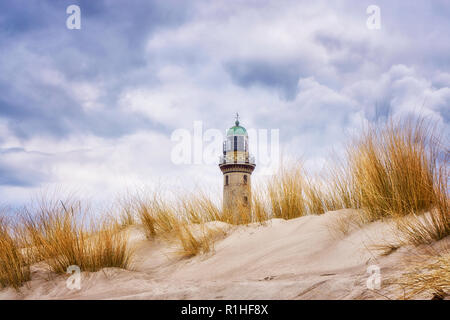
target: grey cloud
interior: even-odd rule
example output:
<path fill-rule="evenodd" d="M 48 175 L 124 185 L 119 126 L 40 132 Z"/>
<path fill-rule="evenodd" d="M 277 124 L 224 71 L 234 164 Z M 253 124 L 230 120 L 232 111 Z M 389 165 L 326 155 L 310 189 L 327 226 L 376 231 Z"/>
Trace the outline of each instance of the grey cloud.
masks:
<path fill-rule="evenodd" d="M 35 163 L 36 158 L 46 157 L 44 153 L 36 152 L 29 153 L 21 148 L 11 148 L 6 150 L 0 150 L 0 186 L 27 187 L 34 187 L 48 180 L 49 178 L 48 174 L 43 169 L 43 168 Z M 18 154 L 22 160 L 29 157 L 29 161 L 23 161 L 17 162 L 17 158 Z M 20 166 L 20 164 L 29 164 L 26 166 Z"/>
<path fill-rule="evenodd" d="M 9 149 L 0 150 L 0 184 L 11 186 L 37 186 L 54 178 L 47 169 L 70 163 L 69 156 L 53 157 L 46 168 L 40 161 L 48 155 L 27 152 L 27 143 L 37 137 L 63 143 L 68 137 L 89 135 L 115 143 L 115 139 L 139 131 L 153 130 L 167 137 L 177 122 L 166 117 L 179 117 L 187 120 L 182 125 L 197 117 L 219 128 L 228 126 L 235 111 L 243 113 L 243 125 L 250 124 L 257 128 L 280 128 L 281 145 L 292 143 L 290 151 L 302 153 L 309 157 L 322 157 L 329 146 L 344 138 L 344 131 L 363 120 L 375 121 L 397 111 L 410 111 L 410 97 L 414 94 L 419 105 L 426 99 L 425 107 L 431 113 L 441 116 L 447 126 L 450 119 L 448 88 L 450 63 L 449 55 L 450 7 L 446 1 L 416 1 L 407 5 L 401 2 L 379 1 L 382 12 L 382 31 L 365 34 L 366 7 L 370 2 L 341 2 L 337 4 L 287 1 L 247 2 L 237 2 L 229 9 L 229 2 L 141 1 L 86 0 L 40 1 L 10 0 L 0 2 L 0 132 L 7 132 L 0 140 L 0 149 L 4 143 Z M 163 119 L 154 119 L 119 103 L 123 94 L 137 88 L 159 94 L 148 105 L 169 107 L 176 103 L 175 114 L 167 116 L 163 107 L 157 110 Z M 82 29 L 75 31 L 65 29 L 66 7 L 70 4 L 80 4 L 82 12 Z M 141 138 L 132 149 L 123 148 L 129 159 L 139 158 L 141 171 L 151 161 L 139 156 L 147 138 Z M 90 151 L 74 161 L 94 170 L 103 158 Z M 161 159 L 155 166 L 155 171 L 172 173 L 177 171 Z M 109 164 L 113 170 L 122 165 L 122 154 Z M 92 99 L 83 89 L 83 84 L 98 90 Z M 348 22 L 349 29 L 335 27 L 339 21 Z M 300 18 L 289 16 L 291 6 L 294 13 L 307 13 Z M 278 33 L 286 45 L 276 46 Z M 301 35 L 302 43 L 296 43 L 296 29 Z M 260 23 L 259 28 L 252 29 L 249 21 Z M 147 47 L 151 39 L 158 39 L 152 48 Z M 146 150 L 149 158 L 159 150 Z M 95 107 L 86 107 L 86 101 L 94 103 Z M 13 156 L 20 156 L 23 161 L 18 163 Z M 267 32 L 274 30 L 266 42 Z M 331 19 L 314 20 L 323 16 Z M 304 19 L 313 19 L 311 25 Z M 284 14 L 289 18 L 285 25 Z"/>
<path fill-rule="evenodd" d="M 36 179 L 36 176 L 28 176 L 17 170 L 13 170 L 4 165 L 0 167 L 0 186 L 11 186 L 16 187 L 14 186 L 27 187 L 32 187 L 41 182 L 41 179 Z"/>
<path fill-rule="evenodd" d="M 137 82 L 152 85 L 155 81 L 145 53 L 145 39 L 158 28 L 179 24 L 186 19 L 188 10 L 183 10 L 185 6 L 180 2 L 176 7 L 172 1 L 130 1 L 126 2 L 108 1 L 39 1 L 8 1 L 2 3 L 0 24 L 6 31 L 0 33 L 0 40 L 5 50 L 0 55 L 0 98 L 0 118 L 7 119 L 12 130 L 24 139 L 36 134 L 49 134 L 57 136 L 63 136 L 73 131 L 85 130 L 98 135 L 121 135 L 145 127 L 152 127 L 152 123 L 139 117 L 122 112 L 116 106 L 118 96 L 123 89 Z M 93 84 L 102 83 L 105 94 L 97 102 L 107 107 L 101 112 L 86 113 L 77 102 L 59 87 L 41 82 L 38 66 L 42 67 L 43 61 L 60 72 L 68 81 L 82 81 Z M 82 12 L 82 30 L 66 30 L 65 23 L 66 15 L 65 8 L 74 3 L 80 5 Z"/>
<path fill-rule="evenodd" d="M 298 65 L 281 62 L 255 61 L 233 61 L 225 64 L 225 68 L 230 74 L 235 83 L 246 88 L 253 85 L 260 85 L 268 87 L 272 87 L 280 91 L 282 97 L 289 100 L 293 99 L 297 92 L 297 82 L 300 77 L 306 77 L 310 74 L 302 73 L 301 69 Z"/>

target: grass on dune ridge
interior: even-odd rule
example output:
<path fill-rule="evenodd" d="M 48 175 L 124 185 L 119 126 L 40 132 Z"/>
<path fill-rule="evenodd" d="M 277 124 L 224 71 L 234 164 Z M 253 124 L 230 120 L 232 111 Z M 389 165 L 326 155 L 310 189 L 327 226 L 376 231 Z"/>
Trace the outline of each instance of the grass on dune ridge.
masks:
<path fill-rule="evenodd" d="M 113 219 L 105 219 L 101 221 L 88 221 L 85 210 L 80 202 L 69 200 L 63 201 L 42 201 L 37 207 L 27 208 L 19 213 L 14 226 L 8 226 L 4 220 L 0 220 L 0 281 L 7 284 L 17 287 L 29 279 L 29 270 L 30 264 L 44 260 L 50 271 L 57 273 L 66 273 L 67 268 L 72 265 L 76 265 L 83 271 L 97 271 L 107 267 L 127 268 L 131 265 L 132 249 L 128 247 L 127 240 L 124 234 L 119 232 L 119 226 Z"/>
<path fill-rule="evenodd" d="M 392 218 L 397 221 L 398 227 L 405 242 L 416 244 L 427 243 L 444 238 L 450 234 L 450 223 L 448 190 L 449 173 L 448 169 L 449 161 L 449 154 L 438 135 L 433 130 L 435 124 L 422 118 L 417 119 L 407 118 L 396 121 L 390 120 L 386 124 L 376 127 L 368 127 L 359 139 L 351 143 L 347 150 L 347 174 L 353 208 L 360 208 L 369 220 L 375 220 L 385 218 Z"/>
<path fill-rule="evenodd" d="M 96 271 L 106 267 L 114 267 L 125 268 L 129 267 L 131 260 L 131 250 L 128 246 L 124 234 L 119 232 L 117 222 L 106 218 L 100 221 L 95 221 L 88 218 L 88 210 L 78 201 L 69 199 L 65 201 L 42 201 L 35 212 L 25 211 L 22 215 L 22 222 L 24 238 L 28 246 L 33 248 L 34 260 L 39 261 L 45 260 L 52 271 L 59 273 L 65 273 L 68 266 L 77 265 L 84 271 Z"/>
<path fill-rule="evenodd" d="M 87 221 L 86 211 L 81 202 L 70 200 L 61 201 L 56 197 L 52 200 L 43 201 L 37 208 L 25 209 L 13 226 L 0 219 L 0 284 L 18 287 L 29 279 L 29 265 L 37 261 L 45 261 L 53 272 L 63 273 L 69 265 L 79 265 L 83 271 L 95 271 L 105 267 L 130 268 L 132 249 L 128 247 L 123 227 L 141 223 L 149 240 L 160 239 L 177 242 L 181 256 L 189 257 L 212 250 L 218 233 L 208 228 L 208 223 L 216 221 L 232 224 L 264 223 L 271 218 L 291 219 L 310 214 L 321 214 L 327 211 L 348 208 L 360 209 L 361 221 L 372 221 L 380 219 L 395 219 L 403 243 L 414 244 L 430 243 L 450 235 L 448 184 L 448 150 L 432 130 L 434 124 L 423 119 L 404 118 L 397 121 L 391 120 L 385 123 L 367 126 L 361 133 L 349 142 L 344 157 L 330 163 L 321 176 L 312 176 L 305 171 L 300 161 L 287 162 L 264 184 L 253 186 L 251 212 L 237 208 L 237 213 L 222 212 L 221 206 L 206 193 L 198 190 L 170 198 L 163 196 L 161 192 L 139 193 L 126 197 L 112 210 L 121 212 L 120 216 L 109 215 L 101 221 Z M 339 224 L 350 223 L 345 218 Z M 199 226 L 194 232 L 192 226 Z M 339 225 L 344 230 L 349 228 Z"/>
<path fill-rule="evenodd" d="M 3 217 L 0 217 L 0 287 L 6 287 L 10 286 L 16 288 L 20 287 L 26 281 L 30 280 L 30 267 L 29 269 L 30 262 L 26 256 L 22 254 L 22 248 L 11 225 L 7 219 Z"/>

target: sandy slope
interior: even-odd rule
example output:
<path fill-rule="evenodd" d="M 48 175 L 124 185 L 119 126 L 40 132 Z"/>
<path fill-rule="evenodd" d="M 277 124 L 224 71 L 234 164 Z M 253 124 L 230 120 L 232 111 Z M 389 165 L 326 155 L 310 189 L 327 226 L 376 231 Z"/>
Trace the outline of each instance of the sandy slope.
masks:
<path fill-rule="evenodd" d="M 385 257 L 372 247 L 392 238 L 391 224 L 379 222 L 350 228 L 346 234 L 336 229 L 337 221 L 352 216 L 357 212 L 350 210 L 342 210 L 318 216 L 308 216 L 288 221 L 273 219 L 263 226 L 256 225 L 233 227 L 217 221 L 208 225 L 227 231 L 227 235 L 216 243 L 214 252 L 189 259 L 179 259 L 174 253 L 176 248 L 164 242 L 147 241 L 140 227 L 129 228 L 130 243 L 136 246 L 136 256 L 133 271 L 110 268 L 94 273 L 83 273 L 81 291 L 66 289 L 66 276 L 58 276 L 47 273 L 44 266 L 33 266 L 32 281 L 18 293 L 11 289 L 0 290 L 0 299 L 211 299 L 384 299 L 384 296 L 395 297 L 399 294 L 392 291 L 392 287 L 385 285 L 376 292 L 367 289 L 366 282 L 368 277 L 367 266 L 374 264 L 380 266 L 382 279 L 392 277 L 402 269 L 410 257 L 415 257 L 421 248 L 401 248 Z M 450 239 L 446 238 L 435 245 L 436 250 L 450 243 Z"/>

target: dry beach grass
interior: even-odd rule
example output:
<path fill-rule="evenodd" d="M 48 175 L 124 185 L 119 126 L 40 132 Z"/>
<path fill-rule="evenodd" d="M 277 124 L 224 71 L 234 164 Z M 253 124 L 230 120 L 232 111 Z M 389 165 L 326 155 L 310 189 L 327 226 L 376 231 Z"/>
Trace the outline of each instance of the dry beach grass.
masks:
<path fill-rule="evenodd" d="M 46 199 L 37 206 L 25 209 L 12 224 L 0 218 L 0 285 L 18 288 L 30 279 L 30 266 L 37 261 L 45 262 L 51 272 L 64 273 L 69 265 L 78 265 L 84 271 L 95 271 L 110 267 L 130 269 L 134 250 L 128 244 L 124 228 L 138 224 L 142 226 L 148 241 L 166 241 L 177 245 L 177 255 L 184 259 L 214 251 L 214 243 L 224 235 L 224 230 L 211 228 L 211 223 L 225 223 L 229 225 L 264 225 L 273 218 L 289 220 L 312 215 L 321 215 L 329 211 L 347 208 L 356 209 L 351 215 L 330 219 L 329 229 L 344 237 L 352 231 L 374 221 L 390 221 L 396 226 L 393 230 L 395 242 L 379 243 L 390 248 L 390 253 L 400 246 L 430 244 L 450 236 L 450 226 L 448 188 L 448 150 L 432 129 L 434 124 L 423 119 L 407 118 L 366 127 L 360 135 L 349 142 L 344 158 L 329 164 L 327 172 L 320 176 L 311 176 L 304 169 L 300 161 L 285 163 L 275 175 L 265 184 L 255 186 L 252 195 L 252 212 L 238 208 L 238 215 L 222 211 L 219 205 L 205 192 L 198 191 L 166 197 L 160 192 L 138 192 L 123 199 L 116 211 L 122 212 L 117 216 L 106 214 L 102 220 L 91 219 L 85 204 L 73 199 Z M 426 290 L 448 294 L 449 264 L 448 254 L 428 261 L 423 267 L 427 274 L 406 270 L 402 283 L 413 288 L 406 293 L 404 298 L 410 298 Z"/>

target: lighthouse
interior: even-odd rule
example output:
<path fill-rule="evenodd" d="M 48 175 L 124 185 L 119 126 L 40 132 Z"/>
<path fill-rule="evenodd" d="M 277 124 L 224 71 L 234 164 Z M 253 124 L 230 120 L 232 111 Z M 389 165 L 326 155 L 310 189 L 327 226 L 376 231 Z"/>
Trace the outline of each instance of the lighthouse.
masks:
<path fill-rule="evenodd" d="M 232 214 L 235 218 L 235 222 L 239 223 L 240 217 L 242 213 L 250 214 L 251 210 L 251 175 L 256 166 L 254 159 L 249 152 L 248 134 L 245 128 L 240 125 L 238 113 L 236 115 L 235 125 L 228 129 L 225 140 L 223 143 L 223 154 L 220 158 L 219 167 L 223 174 L 223 212 Z"/>

